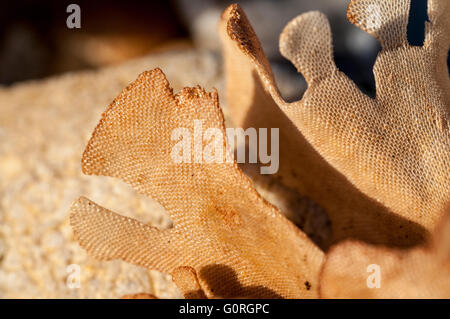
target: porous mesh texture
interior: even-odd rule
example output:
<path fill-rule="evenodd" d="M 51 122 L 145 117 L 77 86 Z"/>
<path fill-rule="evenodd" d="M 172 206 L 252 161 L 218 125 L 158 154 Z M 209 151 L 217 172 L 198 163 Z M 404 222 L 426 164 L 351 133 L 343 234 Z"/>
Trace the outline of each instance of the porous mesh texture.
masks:
<path fill-rule="evenodd" d="M 376 98 L 372 99 L 361 92 L 351 80 L 336 68 L 333 58 L 331 33 L 327 18 L 319 12 L 310 12 L 293 19 L 286 27 L 280 36 L 280 50 L 306 78 L 309 87 L 300 102 L 286 103 L 280 95 L 259 42 L 243 12 L 237 5 L 230 6 L 223 15 L 220 25 L 226 65 L 229 106 L 235 120 L 248 126 L 259 125 L 270 127 L 290 120 L 302 135 L 292 134 L 292 126 L 281 126 L 280 136 L 288 136 L 289 142 L 284 141 L 285 148 L 298 143 L 300 150 L 293 151 L 299 158 L 288 157 L 280 159 L 280 174 L 284 181 L 315 200 L 328 211 L 332 224 L 334 242 L 349 237 L 379 244 L 406 246 L 421 242 L 442 216 L 446 204 L 450 199 L 450 146 L 449 121 L 450 85 L 446 58 L 450 43 L 449 2 L 444 0 L 430 0 L 425 42 L 422 47 L 409 46 L 406 39 L 410 0 L 387 1 L 368 0 L 350 2 L 347 13 L 350 21 L 379 40 L 382 47 L 374 68 L 376 83 Z M 233 88 L 241 85 L 263 93 L 265 97 L 240 98 Z M 265 114 L 266 121 L 251 119 L 258 110 Z M 284 112 L 285 118 L 277 111 L 275 105 Z M 311 147 L 318 153 L 311 156 Z M 251 82 L 246 85 L 240 78 Z M 283 155 L 283 144 L 279 152 Z"/>
<path fill-rule="evenodd" d="M 102 116 L 83 155 L 82 166 L 84 173 L 116 177 L 122 179 L 138 191 L 155 199 L 165 208 L 174 224 L 173 229 L 159 230 L 132 219 L 118 215 L 82 197 L 75 202 L 71 209 L 71 223 L 77 240 L 92 256 L 104 260 L 119 259 L 151 269 L 174 274 L 173 278 L 186 296 L 229 297 L 247 296 L 261 298 L 305 298 L 318 296 L 318 275 L 324 254 L 298 229 L 280 214 L 276 208 L 264 201 L 254 189 L 251 182 L 239 169 L 235 162 L 225 162 L 227 151 L 223 116 L 219 107 L 217 93 L 208 93 L 200 88 L 186 88 L 174 95 L 162 71 L 156 69 L 144 73 L 115 99 Z M 192 152 L 197 148 L 193 132 L 194 120 L 203 120 L 203 129 L 216 128 L 223 134 L 218 145 L 224 149 L 223 163 L 195 163 L 193 157 L 191 163 L 175 163 L 170 155 L 175 143 L 170 137 L 174 129 L 185 128 L 193 135 L 190 144 Z M 196 283 L 188 280 L 196 277 L 203 293 L 198 292 Z M 210 141 L 201 141 L 201 150 L 208 146 Z"/>
<path fill-rule="evenodd" d="M 397 250 L 392 248 L 371 246 L 360 242 L 345 242 L 331 249 L 324 265 L 320 280 L 320 296 L 326 298 L 450 298 L 450 213 L 439 225 L 428 245 L 406 250 Z M 376 284 L 374 268 L 368 268 L 369 264 L 380 268 L 376 270 L 379 275 L 378 288 L 369 288 L 368 283 L 372 285 Z"/>

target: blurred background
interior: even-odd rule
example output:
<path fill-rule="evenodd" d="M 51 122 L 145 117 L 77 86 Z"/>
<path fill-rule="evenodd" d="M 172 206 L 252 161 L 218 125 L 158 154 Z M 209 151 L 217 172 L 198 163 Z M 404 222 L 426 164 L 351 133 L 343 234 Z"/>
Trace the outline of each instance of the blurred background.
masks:
<path fill-rule="evenodd" d="M 220 42 L 215 28 L 221 12 L 231 3 L 237 2 L 244 8 L 273 66 L 277 79 L 286 84 L 282 86 L 282 93 L 288 99 L 297 99 L 305 85 L 292 66 L 279 55 L 278 48 L 278 36 L 288 21 L 304 11 L 320 10 L 329 17 L 334 36 L 335 56 L 338 66 L 364 91 L 370 95 L 374 94 L 373 76 L 371 71 L 379 46 L 375 40 L 349 23 L 344 15 L 348 0 L 222 0 L 118 1 L 97 0 L 93 1 L 43 1 L 20 0 L 0 3 L 0 85 L 8 85 L 21 81 L 41 78 L 76 70 L 93 69 L 115 64 L 151 53 L 192 47 L 220 54 Z M 407 37 L 413 45 L 420 45 L 423 41 L 424 28 L 423 24 L 426 19 L 426 0 L 413 0 Z M 67 14 L 66 9 L 70 3 L 77 3 L 81 9 L 81 29 L 69 29 L 66 25 Z"/>

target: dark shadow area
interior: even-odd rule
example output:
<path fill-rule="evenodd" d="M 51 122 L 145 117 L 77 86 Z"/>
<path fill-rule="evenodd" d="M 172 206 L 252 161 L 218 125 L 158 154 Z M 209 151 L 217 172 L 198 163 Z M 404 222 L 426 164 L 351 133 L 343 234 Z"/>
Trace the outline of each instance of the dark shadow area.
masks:
<path fill-rule="evenodd" d="M 319 247 L 326 247 L 330 241 L 331 237 L 331 224 L 326 211 L 308 196 L 303 196 L 296 190 L 283 184 L 281 180 L 273 177 L 272 175 L 264 175 L 260 174 L 258 164 L 239 163 L 239 166 L 245 175 L 249 176 L 256 186 L 256 188 L 266 200 L 278 208 L 285 217 L 286 217 L 299 228 Z M 264 196 L 266 191 L 270 191 L 270 196 Z"/>
<path fill-rule="evenodd" d="M 282 299 L 283 297 L 270 289 L 263 286 L 242 286 L 238 279 L 235 271 L 227 265 L 216 264 L 206 266 L 201 269 L 199 274 L 200 278 L 204 280 L 211 291 L 215 296 L 223 298 L 247 298 L 270 299 Z"/>

